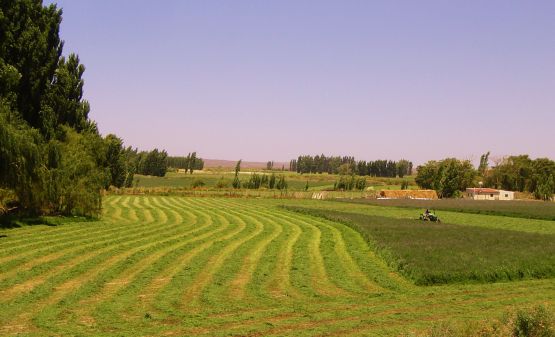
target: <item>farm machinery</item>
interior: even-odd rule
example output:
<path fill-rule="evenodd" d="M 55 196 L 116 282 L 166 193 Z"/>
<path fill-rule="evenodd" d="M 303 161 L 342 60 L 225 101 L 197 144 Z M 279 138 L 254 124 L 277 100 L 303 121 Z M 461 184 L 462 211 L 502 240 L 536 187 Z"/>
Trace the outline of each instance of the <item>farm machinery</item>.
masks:
<path fill-rule="evenodd" d="M 428 212 L 427 212 L 420 214 L 420 215 L 419 219 L 423 221 L 440 222 L 441 222 L 440 218 L 434 213 Z"/>

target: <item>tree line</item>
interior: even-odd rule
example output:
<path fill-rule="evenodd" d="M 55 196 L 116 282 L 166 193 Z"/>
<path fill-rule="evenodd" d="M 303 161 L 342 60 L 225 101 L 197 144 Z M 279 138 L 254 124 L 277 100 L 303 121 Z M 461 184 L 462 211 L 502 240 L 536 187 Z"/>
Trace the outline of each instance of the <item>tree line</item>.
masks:
<path fill-rule="evenodd" d="M 198 158 L 196 152 L 192 152 L 185 157 L 181 156 L 177 156 L 173 157 L 171 156 L 167 158 L 167 166 L 176 169 L 183 169 L 190 172 L 192 174 L 194 170 L 202 170 L 204 167 L 204 162 L 202 158 Z"/>
<path fill-rule="evenodd" d="M 242 181 L 239 177 L 239 173 L 241 169 L 241 164 L 242 160 L 239 160 L 236 164 L 235 168 L 235 172 L 234 179 L 231 186 L 235 189 L 245 188 L 250 189 L 256 189 L 265 188 L 272 189 L 285 190 L 288 188 L 288 184 L 283 174 L 277 177 L 275 173 L 270 174 L 272 175 L 253 173 L 250 174 L 247 180 Z"/>
<path fill-rule="evenodd" d="M 413 163 L 405 159 L 397 161 L 385 160 L 366 161 L 362 160 L 358 161 L 352 156 L 327 156 L 323 154 L 314 156 L 308 155 L 303 155 L 290 161 L 290 170 L 299 173 L 310 173 L 349 174 L 355 174 L 361 176 L 384 177 L 403 177 L 406 175 L 411 175 L 413 170 Z"/>
<path fill-rule="evenodd" d="M 493 167 L 484 171 L 484 182 L 485 186 L 507 190 L 532 193 L 536 199 L 550 200 L 555 192 L 555 161 L 547 158 L 542 158 L 532 159 L 527 155 L 515 155 L 506 157 L 501 160 Z"/>
<path fill-rule="evenodd" d="M 123 141 L 115 135 L 101 136 L 95 122 L 89 118 L 90 104 L 83 98 L 84 74 L 85 68 L 76 54 L 62 56 L 63 44 L 59 34 L 63 11 L 54 5 L 43 6 L 42 1 L 31 0 L 0 1 L 0 191 L 7 191 L 14 196 L 9 200 L 0 200 L 1 204 L 8 203 L 9 208 L 32 214 L 78 214 L 91 216 L 99 214 L 101 207 L 101 190 L 113 186 L 131 186 L 134 173 L 165 175 L 167 152 L 156 150 L 144 152 L 123 145 Z"/>
<path fill-rule="evenodd" d="M 417 167 L 416 183 L 422 188 L 435 189 L 440 197 L 455 197 L 460 196 L 460 192 L 469 187 L 477 187 L 481 181 L 483 187 L 487 187 L 512 191 L 529 192 L 537 199 L 547 200 L 552 199 L 555 192 L 555 161 L 545 158 L 532 159 L 527 155 L 515 155 L 506 157 L 498 161 L 493 167 L 489 167 L 489 152 L 481 156 L 478 168 L 474 168 L 470 161 L 451 158 L 438 161 L 429 161 L 425 164 Z"/>

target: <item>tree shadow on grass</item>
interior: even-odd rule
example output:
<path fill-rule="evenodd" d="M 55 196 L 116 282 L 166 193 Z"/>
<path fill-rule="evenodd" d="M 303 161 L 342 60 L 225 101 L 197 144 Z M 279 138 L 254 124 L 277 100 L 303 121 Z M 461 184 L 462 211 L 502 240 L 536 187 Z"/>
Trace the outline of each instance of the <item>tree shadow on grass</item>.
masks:
<path fill-rule="evenodd" d="M 43 217 L 23 217 L 12 215 L 5 215 L 0 217 L 0 229 L 7 229 L 20 228 L 24 226 L 33 226 L 40 225 L 53 226 L 57 226 L 58 224 L 50 219 Z"/>

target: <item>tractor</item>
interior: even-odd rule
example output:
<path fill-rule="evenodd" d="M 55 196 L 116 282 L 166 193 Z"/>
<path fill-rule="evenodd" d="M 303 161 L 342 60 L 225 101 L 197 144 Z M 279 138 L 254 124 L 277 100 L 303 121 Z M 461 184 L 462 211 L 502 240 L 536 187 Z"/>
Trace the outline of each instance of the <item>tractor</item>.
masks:
<path fill-rule="evenodd" d="M 437 223 L 441 222 L 440 218 L 434 213 L 426 212 L 428 213 L 424 213 L 420 214 L 420 220 L 424 221 L 439 222 Z"/>

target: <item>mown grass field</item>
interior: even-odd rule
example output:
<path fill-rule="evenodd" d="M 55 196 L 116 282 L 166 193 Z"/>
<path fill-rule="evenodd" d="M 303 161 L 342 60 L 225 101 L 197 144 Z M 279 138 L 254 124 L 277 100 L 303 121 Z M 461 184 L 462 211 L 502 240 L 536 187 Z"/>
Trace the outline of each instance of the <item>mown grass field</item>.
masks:
<path fill-rule="evenodd" d="M 95 222 L 73 222 L 56 226 L 30 226 L 0 230 L 0 335 L 43 336 L 47 335 L 116 336 L 218 336 L 241 335 L 264 336 L 335 336 L 350 335 L 392 336 L 421 331 L 440 321 L 474 321 L 502 315 L 508 308 L 555 304 L 555 281 L 551 279 L 485 284 L 462 284 L 424 287 L 416 286 L 389 267 L 366 242 L 360 233 L 343 224 L 282 209 L 280 205 L 297 205 L 366 214 L 376 213 L 396 219 L 411 216 L 406 209 L 306 200 L 268 200 L 147 196 L 111 196 L 106 198 L 103 219 Z M 553 221 L 520 219 L 514 223 L 498 222 L 501 217 L 453 212 L 444 216 L 480 228 L 497 228 L 554 234 Z"/>

